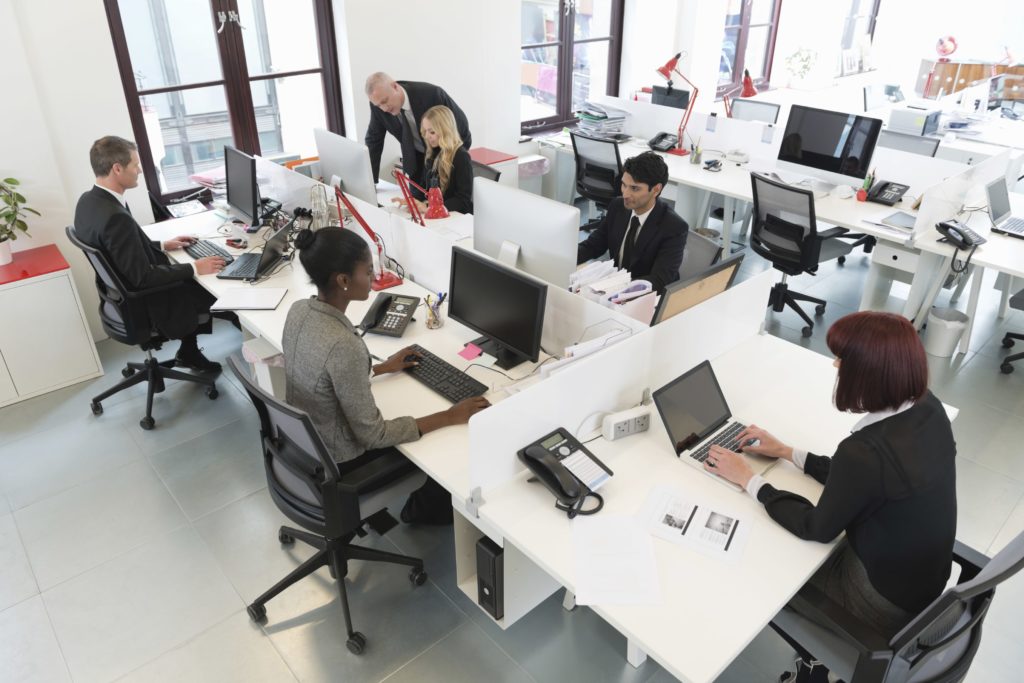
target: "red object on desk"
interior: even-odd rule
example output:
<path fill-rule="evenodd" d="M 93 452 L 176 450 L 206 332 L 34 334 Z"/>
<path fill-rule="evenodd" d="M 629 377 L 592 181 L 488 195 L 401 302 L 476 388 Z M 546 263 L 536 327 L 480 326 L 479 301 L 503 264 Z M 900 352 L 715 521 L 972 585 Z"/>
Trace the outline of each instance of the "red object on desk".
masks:
<path fill-rule="evenodd" d="M 480 164 L 491 166 L 508 161 L 516 159 L 515 155 L 484 147 L 477 147 L 469 150 L 469 153 L 472 160 Z"/>
<path fill-rule="evenodd" d="M 39 247 L 12 253 L 13 261 L 9 264 L 0 267 L 0 285 L 4 285 L 57 271 L 68 269 L 69 265 L 55 244 L 50 244 Z"/>
<path fill-rule="evenodd" d="M 867 191 L 863 188 L 859 188 L 856 193 L 856 200 L 862 202 L 866 202 L 867 198 Z"/>

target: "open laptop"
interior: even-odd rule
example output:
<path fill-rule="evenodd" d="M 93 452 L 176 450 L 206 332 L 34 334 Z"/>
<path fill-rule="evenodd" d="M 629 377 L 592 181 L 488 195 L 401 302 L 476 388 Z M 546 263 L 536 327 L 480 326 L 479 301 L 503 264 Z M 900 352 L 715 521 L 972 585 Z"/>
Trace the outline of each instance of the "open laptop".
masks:
<path fill-rule="evenodd" d="M 653 398 L 677 456 L 704 471 L 703 463 L 707 458 L 711 445 L 716 444 L 738 452 L 741 446 L 735 441 L 746 425 L 732 420 L 733 416 L 709 360 L 705 361 L 654 392 Z M 763 474 L 777 463 L 778 459 L 743 453 L 755 474 Z M 715 475 L 716 480 L 737 490 L 742 488 Z"/>
<path fill-rule="evenodd" d="M 988 197 L 989 211 L 993 226 L 992 231 L 1019 238 L 1024 239 L 1024 218 L 1011 216 L 1011 207 L 1006 178 L 1001 176 L 986 186 L 986 190 Z"/>
<path fill-rule="evenodd" d="M 260 253 L 248 252 L 239 256 L 222 271 L 216 277 L 222 279 L 251 281 L 260 279 L 269 273 L 281 260 L 288 247 L 288 238 L 293 222 L 291 221 L 267 239 Z"/>

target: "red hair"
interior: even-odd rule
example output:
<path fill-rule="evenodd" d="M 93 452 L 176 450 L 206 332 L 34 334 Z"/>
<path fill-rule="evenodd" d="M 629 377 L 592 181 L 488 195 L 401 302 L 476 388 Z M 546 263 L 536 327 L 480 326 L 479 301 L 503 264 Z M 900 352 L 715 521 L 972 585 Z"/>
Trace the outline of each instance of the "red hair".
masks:
<path fill-rule="evenodd" d="M 834 395 L 834 403 L 838 409 L 858 413 L 897 409 L 907 401 L 917 402 L 926 394 L 928 381 L 928 366 L 924 349 L 916 330 L 906 318 L 892 313 L 864 311 L 844 316 L 834 323 L 828 331 L 826 341 L 830 350 L 840 361 Z"/>

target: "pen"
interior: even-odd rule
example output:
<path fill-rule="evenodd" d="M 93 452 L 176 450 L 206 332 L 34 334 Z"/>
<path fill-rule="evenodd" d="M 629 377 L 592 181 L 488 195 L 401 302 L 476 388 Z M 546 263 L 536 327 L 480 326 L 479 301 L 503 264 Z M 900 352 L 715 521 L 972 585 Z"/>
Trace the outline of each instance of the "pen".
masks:
<path fill-rule="evenodd" d="M 439 306 L 443 303 L 447 296 L 447 293 L 440 293 L 439 295 L 438 304 Z"/>

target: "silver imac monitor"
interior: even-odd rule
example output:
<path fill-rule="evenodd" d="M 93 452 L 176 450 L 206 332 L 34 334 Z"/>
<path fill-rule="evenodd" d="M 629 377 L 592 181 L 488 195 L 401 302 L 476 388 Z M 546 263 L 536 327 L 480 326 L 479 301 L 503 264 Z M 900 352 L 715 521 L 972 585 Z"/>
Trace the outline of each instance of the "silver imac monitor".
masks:
<path fill-rule="evenodd" d="M 827 192 L 837 185 L 860 185 L 871 167 L 871 160 L 883 124 L 881 120 L 855 114 L 818 109 L 799 105 L 792 105 L 778 155 L 779 171 L 788 170 L 811 177 L 815 193 Z"/>
<path fill-rule="evenodd" d="M 378 204 L 375 185 L 373 179 L 368 149 L 362 144 L 353 141 L 324 129 L 317 128 L 313 131 L 319 157 L 321 172 L 325 183 L 332 184 L 332 178 L 339 178 L 342 191 L 375 206 Z"/>
<path fill-rule="evenodd" d="M 515 188 L 478 177 L 474 179 L 473 248 L 503 263 L 517 268 L 558 287 L 568 288 L 570 275 L 575 269 L 581 215 L 576 207 L 555 201 Z"/>
<path fill-rule="evenodd" d="M 732 118 L 741 120 L 762 122 L 774 125 L 777 121 L 781 105 L 773 103 L 750 99 L 741 99 L 732 100 L 731 106 Z"/>

